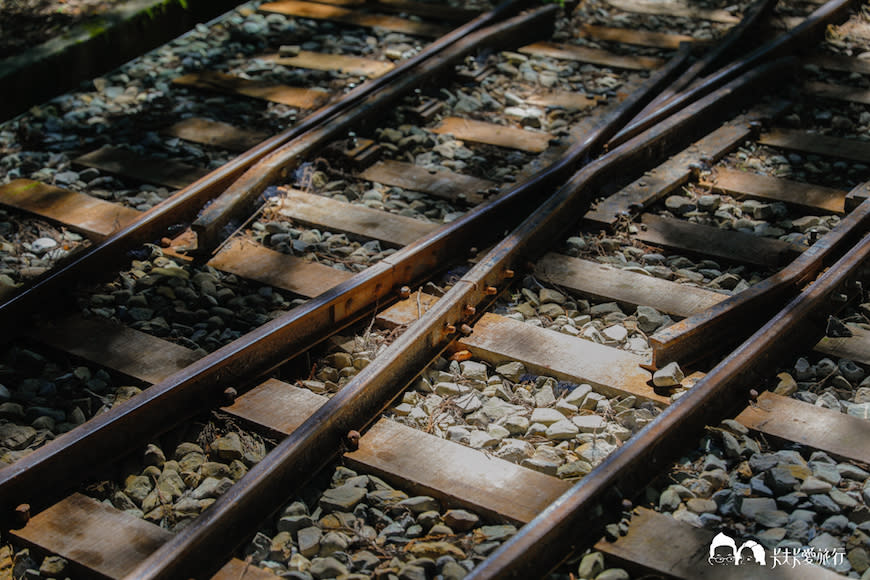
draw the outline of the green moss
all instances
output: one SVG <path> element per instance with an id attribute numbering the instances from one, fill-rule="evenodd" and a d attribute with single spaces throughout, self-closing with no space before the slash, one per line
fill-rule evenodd
<path id="1" fill-rule="evenodd" d="M 184 10 L 188 10 L 188 0 L 163 0 L 158 4 L 152 5 L 146 9 L 146 13 L 150 19 L 154 19 L 158 13 L 163 13 L 169 6 L 176 4 L 180 5 Z"/>
<path id="2" fill-rule="evenodd" d="M 89 37 L 93 38 L 105 34 L 108 29 L 108 22 L 102 18 L 98 18 L 93 20 L 89 20 L 82 23 L 82 27 L 88 32 Z"/>

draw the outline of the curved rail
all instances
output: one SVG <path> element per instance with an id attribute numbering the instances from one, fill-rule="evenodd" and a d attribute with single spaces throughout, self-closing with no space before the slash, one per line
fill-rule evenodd
<path id="1" fill-rule="evenodd" d="M 137 397 L 97 417 L 61 438 L 50 442 L 0 472 L 0 512 L 8 513 L 21 503 L 30 503 L 36 511 L 84 478 L 82 465 L 93 465 L 94 449 L 100 449 L 99 456 L 108 461 L 200 411 L 204 404 L 220 401 L 224 388 L 244 386 L 366 313 L 375 304 L 389 301 L 397 288 L 428 276 L 448 262 L 467 253 L 467 248 L 492 242 L 484 238 L 487 231 L 500 231 L 507 224 L 515 224 L 534 209 L 537 194 L 568 178 L 578 165 L 586 159 L 652 98 L 677 71 L 682 59 L 678 58 L 649 79 L 645 87 L 627 100 L 599 127 L 569 149 L 561 160 L 527 182 L 517 185 L 498 198 L 482 204 L 463 216 L 313 299 L 218 350 L 153 386 Z M 510 21 L 499 27 L 523 24 Z M 499 222 L 499 228 L 487 226 Z"/>
<path id="2" fill-rule="evenodd" d="M 865 264 L 870 256 L 870 234 L 868 234 L 839 261 L 693 387 L 691 391 L 665 410 L 656 420 L 643 429 L 502 546 L 482 565 L 471 572 L 468 579 L 481 580 L 536 577 L 540 575 L 540 562 L 557 562 L 570 546 L 597 541 L 607 520 L 619 511 L 620 499 L 637 495 L 660 470 L 662 465 L 677 459 L 695 435 L 699 435 L 707 424 L 716 423 L 727 412 L 746 402 L 756 380 L 789 353 L 810 347 L 824 332 L 827 316 L 836 312 L 843 304 L 830 298 L 848 286 L 856 271 Z"/>
<path id="3" fill-rule="evenodd" d="M 693 83 L 680 95 L 675 95 L 653 112 L 636 120 L 614 137 L 607 146 L 612 147 L 626 141 L 696 99 L 706 94 L 719 83 L 726 82 L 767 60 L 797 54 L 811 45 L 812 39 L 823 34 L 826 27 L 832 21 L 843 17 L 855 0 L 831 0 L 816 10 L 797 27 L 755 49 L 748 55 L 726 66 L 705 78 Z"/>
<path id="4" fill-rule="evenodd" d="M 474 33 L 517 12 L 528 4 L 528 0 L 506 0 L 493 10 L 483 14 L 431 44 L 415 56 L 403 62 L 384 75 L 360 85 L 342 97 L 338 102 L 324 106 L 306 117 L 298 124 L 270 138 L 178 192 L 137 219 L 60 268 L 52 271 L 30 287 L 0 304 L 0 324 L 5 328 L 15 328 L 17 322 L 30 316 L 31 312 L 52 303 L 47 297 L 59 294 L 84 276 L 103 273 L 109 265 L 120 264 L 126 257 L 126 252 L 138 245 L 160 238 L 170 226 L 191 220 L 209 200 L 218 195 L 255 163 L 350 108 L 366 101 L 371 94 L 405 77 L 418 67 Z"/>
<path id="5" fill-rule="evenodd" d="M 590 204 L 600 183 L 612 178 L 628 164 L 637 167 L 663 155 L 691 132 L 743 99 L 759 84 L 775 80 L 785 69 L 785 62 L 775 62 L 741 77 L 680 113 L 591 163 L 555 193 L 536 211 L 491 251 L 378 357 L 282 442 L 264 459 L 194 522 L 144 560 L 132 575 L 137 578 L 183 577 L 212 564 L 202 557 L 206 554 L 225 553 L 234 548 L 239 539 L 229 537 L 221 530 L 253 531 L 261 520 L 275 509 L 275 498 L 284 496 L 333 458 L 325 449 L 339 450 L 345 435 L 351 430 L 359 430 L 385 409 L 422 365 L 432 359 L 453 340 L 470 312 L 494 295 L 512 274 L 512 268 L 525 263 L 527 257 L 574 221 L 580 210 Z"/>
<path id="6" fill-rule="evenodd" d="M 870 228 L 870 199 L 861 204 L 844 218 L 836 227 L 818 240 L 790 264 L 772 276 L 736 295 L 728 298 L 708 309 L 686 318 L 649 337 L 653 348 L 653 367 L 658 368 L 672 361 L 678 361 L 684 365 L 698 362 L 701 358 L 710 358 L 739 342 L 752 332 L 758 320 L 768 318 L 783 301 L 791 299 L 800 292 L 801 288 L 857 241 L 863 232 Z"/>

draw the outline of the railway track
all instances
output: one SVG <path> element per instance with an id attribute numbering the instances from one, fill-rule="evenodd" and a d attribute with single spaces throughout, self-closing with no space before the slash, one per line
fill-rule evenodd
<path id="1" fill-rule="evenodd" d="M 867 222 L 866 60 L 809 51 L 828 28 L 828 49 L 866 53 L 866 14 L 835 1 L 809 11 L 761 3 L 747 8 L 743 21 L 725 10 L 700 15 L 733 30 L 715 43 L 692 50 L 681 34 L 646 34 L 606 24 L 654 21 L 620 4 L 585 4 L 556 21 L 556 7 L 536 8 L 515 16 L 519 3 L 503 4 L 426 48 L 409 42 L 374 60 L 318 53 L 338 26 L 361 25 L 410 37 L 441 34 L 440 23 L 368 12 L 398 11 L 432 17 L 427 5 L 387 2 L 363 8 L 283 1 L 259 6 L 261 13 L 292 15 L 295 40 L 258 61 L 332 71 L 334 102 L 316 110 L 329 92 L 244 82 L 223 72 L 200 72 L 175 79 L 179 87 L 293 101 L 311 114 L 210 173 L 105 147 L 74 158 L 89 174 L 182 189 L 151 210 L 139 195 L 128 205 L 21 178 L 0 188 L 2 203 L 80 233 L 92 241 L 32 282 L 19 270 L 0 314 L 11 335 L 3 375 L 15 382 L 2 408 L 7 446 L 0 482 L 6 537 L 34 549 L 16 556 L 17 574 L 39 565 L 34 554 L 60 555 L 68 573 L 85 577 L 341 577 L 534 577 L 574 556 L 572 575 L 626 577 L 608 561 L 642 574 L 733 577 L 734 569 L 706 561 L 716 529 L 773 551 L 806 547 L 836 551 L 841 573 L 860 570 L 866 495 L 866 405 L 860 388 L 866 357 L 865 263 Z M 184 139 L 240 150 L 263 136 L 195 116 L 166 129 L 178 151 Z M 795 532 L 785 508 L 812 508 L 828 517 Z M 809 562 L 791 573 L 816 578 L 835 574 Z M 814 350 L 841 361 L 810 363 L 793 355 Z M 73 190 L 93 187 L 69 176 Z"/>

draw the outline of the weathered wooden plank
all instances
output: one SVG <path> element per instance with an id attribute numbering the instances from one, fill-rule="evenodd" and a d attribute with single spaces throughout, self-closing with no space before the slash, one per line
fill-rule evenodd
<path id="1" fill-rule="evenodd" d="M 703 185 L 728 194 L 768 200 L 779 201 L 811 209 L 843 214 L 846 191 L 813 184 L 799 182 L 768 176 L 723 168 L 717 168 L 714 179 L 702 182 Z"/>
<path id="2" fill-rule="evenodd" d="M 870 421 L 833 410 L 816 406 L 769 392 L 764 392 L 759 397 L 756 403 L 745 408 L 736 419 L 745 426 L 771 436 L 802 444 L 844 458 L 865 463 L 870 462 L 870 446 L 866 445 L 870 438 Z"/>
<path id="3" fill-rule="evenodd" d="M 209 173 L 208 169 L 193 166 L 168 159 L 145 157 L 126 149 L 110 146 L 105 146 L 97 150 L 74 159 L 74 163 L 85 166 L 97 168 L 102 171 L 144 182 L 179 189 L 186 186 Z"/>
<path id="4" fill-rule="evenodd" d="M 574 45 L 549 42 L 537 42 L 520 48 L 518 52 L 526 54 L 582 62 L 602 66 L 630 70 L 649 70 L 659 68 L 665 63 L 660 58 L 631 55 L 618 55 L 605 50 Z"/>
<path id="5" fill-rule="evenodd" d="M 25 179 L 18 179 L 0 187 L 0 203 L 60 223 L 93 239 L 101 239 L 138 218 L 139 212 L 134 209 L 87 195 Z"/>
<path id="6" fill-rule="evenodd" d="M 845 207 L 846 211 L 851 211 L 870 197 L 870 180 L 857 186 L 848 192 L 845 199 Z"/>
<path id="7" fill-rule="evenodd" d="M 582 24 L 577 29 L 578 36 L 599 40 L 609 41 L 648 47 L 668 49 L 677 49 L 681 42 L 696 42 L 693 37 L 685 35 L 663 33 L 634 29 L 619 28 L 596 25 Z"/>
<path id="8" fill-rule="evenodd" d="M 291 433 L 327 401 L 327 397 L 316 394 L 307 389 L 294 386 L 275 379 L 270 379 L 236 399 L 232 405 L 222 408 L 222 411 L 239 418 L 266 428 L 276 435 L 286 435 Z"/>
<path id="9" fill-rule="evenodd" d="M 438 297 L 418 291 L 414 293 L 408 298 L 400 301 L 379 313 L 376 318 L 377 323 L 383 327 L 392 328 L 413 323 L 418 319 L 430 308 L 437 302 Z"/>
<path id="10" fill-rule="evenodd" d="M 382 12 L 397 12 L 417 16 L 438 18 L 442 20 L 461 21 L 468 20 L 480 14 L 479 10 L 464 8 L 438 3 L 427 3 L 410 0 L 317 0 L 318 3 L 338 6 L 353 7 L 358 7 L 362 6 Z"/>
<path id="11" fill-rule="evenodd" d="M 84 318 L 76 314 L 66 318 L 43 323 L 31 329 L 28 334 L 46 344 L 74 355 L 150 383 L 156 383 L 201 358 L 194 351 L 163 339 L 105 320 Z"/>
<path id="12" fill-rule="evenodd" d="M 573 290 L 596 299 L 609 300 L 636 305 L 644 305 L 653 307 L 660 311 L 678 316 L 685 317 L 709 308 L 728 297 L 722 294 L 617 268 L 607 265 L 548 252 L 536 265 L 536 273 L 540 279 L 565 288 Z"/>
<path id="13" fill-rule="evenodd" d="M 786 264 L 802 253 L 798 246 L 776 239 L 762 237 L 747 233 L 720 229 L 716 227 L 697 224 L 673 218 L 665 218 L 650 214 L 643 214 L 642 219 L 643 226 L 637 234 L 637 239 L 649 244 L 715 257 L 737 262 L 768 267 L 777 267 Z"/>
<path id="14" fill-rule="evenodd" d="M 276 576 L 272 571 L 255 566 L 250 563 L 237 558 L 233 558 L 213 576 L 211 580 L 275 580 Z"/>
<path id="15" fill-rule="evenodd" d="M 527 103 L 538 106 L 551 107 L 558 107 L 570 110 L 583 110 L 594 107 L 598 104 L 599 100 L 582 94 L 564 91 L 552 91 L 554 92 L 540 93 L 532 95 L 526 99 Z"/>
<path id="16" fill-rule="evenodd" d="M 551 136 L 547 134 L 514 127 L 503 126 L 491 123 L 455 117 L 447 117 L 430 131 L 440 134 L 450 134 L 458 139 L 516 149 L 535 153 L 539 153 L 547 149 Z"/>
<path id="17" fill-rule="evenodd" d="M 484 192 L 498 186 L 496 182 L 448 171 L 431 171 L 414 164 L 390 160 L 376 162 L 359 174 L 360 178 L 386 185 L 422 192 L 440 198 L 452 200 L 464 200 L 472 204 L 477 204 L 484 200 Z"/>
<path id="18" fill-rule="evenodd" d="M 79 493 L 75 493 L 31 518 L 24 528 L 9 532 L 15 537 L 22 541 L 63 557 L 101 577 L 108 578 L 122 578 L 134 570 L 137 565 L 173 536 L 170 532 L 144 520 L 118 510 Z"/>
<path id="19" fill-rule="evenodd" d="M 393 69 L 395 65 L 389 62 L 348 55 L 321 53 L 301 50 L 297 56 L 283 56 L 276 54 L 263 55 L 256 58 L 280 65 L 309 69 L 327 71 L 335 71 L 348 74 L 364 76 L 371 78 L 380 76 Z"/>
<path id="20" fill-rule="evenodd" d="M 173 79 L 173 84 L 192 87 L 198 89 L 245 96 L 286 105 L 303 109 L 315 109 L 324 103 L 330 97 L 327 91 L 276 84 L 257 80 L 246 79 L 223 73 L 212 71 L 195 72 Z"/>
<path id="21" fill-rule="evenodd" d="M 622 216 L 634 211 L 647 207 L 687 182 L 692 174 L 691 166 L 703 158 L 709 159 L 714 163 L 751 136 L 752 131 L 748 122 L 742 121 L 727 124 L 716 130 L 614 194 L 608 197 L 585 215 L 586 219 L 606 224 L 613 224 Z"/>
<path id="22" fill-rule="evenodd" d="M 162 130 L 161 133 L 180 138 L 185 140 L 210 146 L 219 147 L 232 151 L 244 151 L 257 145 L 269 137 L 269 133 L 240 128 L 229 124 L 205 118 L 193 117 L 178 122 L 173 125 Z"/>
<path id="23" fill-rule="evenodd" d="M 683 17 L 694 19 L 706 20 L 728 24 L 736 24 L 740 21 L 739 17 L 725 10 L 717 9 L 705 9 L 690 5 L 686 2 L 678 0 L 607 0 L 608 4 L 626 12 Z"/>
<path id="24" fill-rule="evenodd" d="M 864 141 L 821 135 L 795 129 L 774 129 L 761 135 L 758 142 L 764 145 L 834 157 L 848 159 L 865 163 L 870 163 L 870 141 Z"/>
<path id="25" fill-rule="evenodd" d="M 639 508 L 634 511 L 627 535 L 619 537 L 615 542 L 601 540 L 594 547 L 617 561 L 641 567 L 666 577 L 684 580 L 732 580 L 736 577 L 749 580 L 837 580 L 843 577 L 830 570 L 801 562 L 794 567 L 789 564 L 772 567 L 772 552 L 766 551 L 766 566 L 746 565 L 735 568 L 734 564 L 712 564 L 708 561 L 712 541 L 717 532 L 684 524 L 668 515 L 645 508 Z M 735 574 L 735 569 L 739 569 L 739 574 Z"/>
<path id="26" fill-rule="evenodd" d="M 848 56 L 828 54 L 813 54 L 805 58 L 803 62 L 815 65 L 825 69 L 846 72 L 853 72 L 861 74 L 870 74 L 870 60 L 866 60 Z"/>
<path id="27" fill-rule="evenodd" d="M 283 203 L 279 213 L 299 222 L 323 227 L 331 231 L 341 231 L 379 240 L 395 246 L 407 245 L 441 226 L 436 224 L 341 201 L 292 189 L 283 189 L 282 193 Z"/>
<path id="28" fill-rule="evenodd" d="M 568 482 L 498 459 L 486 457 L 480 452 L 383 418 L 361 438 L 358 450 L 344 456 L 348 464 L 388 479 L 407 479 L 404 484 L 419 493 L 427 493 L 446 500 L 450 504 L 471 507 L 486 515 L 507 518 L 524 524 L 569 487 Z M 234 416 L 265 428 L 278 436 L 290 434 L 328 399 L 323 396 L 271 379 L 237 399 L 234 404 L 221 410 Z M 419 457 L 428 457 L 427 461 L 421 462 Z"/>
<path id="29" fill-rule="evenodd" d="M 77 568 L 87 570 L 89 578 L 121 579 L 126 577 L 145 559 L 173 536 L 170 532 L 152 523 L 121 511 L 80 493 L 75 493 L 30 519 L 24 528 L 9 533 L 18 540 L 46 552 L 59 555 L 73 563 Z M 213 578 L 219 580 L 263 580 L 276 577 L 272 573 L 256 567 L 250 567 L 240 559 L 231 559 Z"/>
<path id="30" fill-rule="evenodd" d="M 441 3 L 428 3 L 409 0 L 379 0 L 371 6 L 378 11 L 396 12 L 430 18 L 442 21 L 447 20 L 457 22 L 465 22 L 479 15 L 481 11 L 476 9 L 466 8 L 462 6 L 452 6 Z M 365 4 L 371 0 L 363 0 L 359 3 Z"/>
<path id="31" fill-rule="evenodd" d="M 837 338 L 825 337 L 818 342 L 814 348 L 815 351 L 832 357 L 841 358 L 845 358 L 866 365 L 870 365 L 870 331 L 853 324 L 847 324 L 853 335 L 852 337 Z"/>
<path id="32" fill-rule="evenodd" d="M 298 17 L 322 20 L 329 20 L 345 24 L 363 27 L 376 27 L 392 31 L 432 38 L 439 37 L 447 33 L 449 29 L 443 26 L 410 20 L 393 16 L 366 13 L 352 10 L 338 6 L 291 0 L 281 0 L 277 2 L 265 3 L 259 6 L 259 10 L 265 12 L 273 12 Z"/>
<path id="33" fill-rule="evenodd" d="M 339 270 L 322 264 L 306 261 L 300 258 L 278 252 L 246 240 L 234 239 L 227 244 L 207 263 L 213 267 L 252 280 L 287 290 L 305 297 L 314 297 L 344 281 L 351 277 L 352 273 Z"/>
<path id="34" fill-rule="evenodd" d="M 818 82 L 806 82 L 803 86 L 805 92 L 811 95 L 818 97 L 863 104 L 870 104 L 870 89 Z"/>
<path id="35" fill-rule="evenodd" d="M 449 505 L 458 505 L 472 508 L 486 517 L 505 518 L 520 523 L 527 523 L 571 486 L 568 482 L 497 458 L 485 455 L 481 452 L 383 418 L 360 438 L 358 450 L 346 454 L 345 459 L 351 466 L 393 481 L 400 481 L 416 493 L 423 493 L 437 497 Z"/>
<path id="36" fill-rule="evenodd" d="M 460 347 L 468 350 L 475 356 L 496 364 L 509 361 L 521 361 L 532 373 L 548 375 L 561 380 L 589 383 L 608 396 L 631 395 L 665 405 L 669 403 L 669 398 L 656 394 L 651 386 L 651 374 L 639 366 L 646 360 L 634 354 L 554 331 L 529 325 L 510 318 L 487 313 L 477 323 L 472 334 L 460 340 Z"/>

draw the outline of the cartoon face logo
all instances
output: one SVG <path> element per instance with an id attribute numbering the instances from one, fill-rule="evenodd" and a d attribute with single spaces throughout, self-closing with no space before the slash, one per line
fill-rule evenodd
<path id="1" fill-rule="evenodd" d="M 754 540 L 748 540 L 743 544 L 741 545 L 737 553 L 738 558 L 736 564 L 757 564 L 763 566 L 765 565 L 765 553 L 763 547 Z"/>
<path id="2" fill-rule="evenodd" d="M 737 549 L 735 541 L 724 533 L 720 532 L 713 539 L 710 546 L 708 561 L 711 565 L 716 564 L 728 564 L 735 563 L 736 559 Z"/>
<path id="3" fill-rule="evenodd" d="M 721 532 L 715 536 L 710 544 L 708 562 L 709 564 L 758 565 L 764 566 L 766 562 L 764 549 L 756 540 L 748 540 L 741 545 L 738 550 L 735 540 Z"/>

